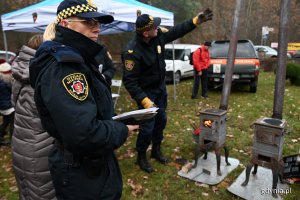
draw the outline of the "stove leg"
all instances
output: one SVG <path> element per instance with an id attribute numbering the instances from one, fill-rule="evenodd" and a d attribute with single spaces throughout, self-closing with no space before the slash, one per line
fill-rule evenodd
<path id="1" fill-rule="evenodd" d="M 287 181 L 283 179 L 283 167 L 284 169 L 283 165 L 284 167 L 284 163 L 285 162 L 281 161 L 279 163 L 279 179 L 282 184 L 287 184 L 288 182 Z"/>
<path id="2" fill-rule="evenodd" d="M 207 158 L 207 156 L 208 152 L 206 151 L 205 151 L 203 159 L 206 160 Z"/>
<path id="3" fill-rule="evenodd" d="M 195 160 L 193 167 L 194 168 L 198 167 L 197 166 L 199 157 L 201 157 L 203 154 L 204 152 L 205 154 L 206 159 L 207 157 L 207 151 L 203 149 L 201 149 L 200 145 L 197 144 L 196 146 L 194 158 Z"/>
<path id="4" fill-rule="evenodd" d="M 200 148 L 200 145 L 197 144 L 195 149 L 195 153 L 194 157 L 195 161 L 193 167 L 194 168 L 196 168 L 197 167 L 198 159 L 200 155 L 200 150 L 201 152 Z"/>
<path id="5" fill-rule="evenodd" d="M 256 164 L 254 164 L 254 169 L 252 173 L 252 174 L 256 174 L 257 173 L 258 165 Z"/>
<path id="6" fill-rule="evenodd" d="M 279 196 L 277 195 L 279 194 L 275 193 L 277 187 L 279 172 L 278 174 L 278 169 L 274 169 L 272 170 L 273 176 L 272 191 L 272 196 L 276 198 Z"/>
<path id="7" fill-rule="evenodd" d="M 225 155 L 225 159 L 227 166 L 228 166 L 232 165 L 228 162 L 229 152 L 228 148 L 225 146 L 224 147 Z"/>
<path id="8" fill-rule="evenodd" d="M 244 182 L 243 181 L 242 186 L 246 186 L 248 184 L 249 180 L 250 172 L 253 166 L 253 164 L 251 163 L 247 165 L 246 170 L 246 178 Z"/>
<path id="9" fill-rule="evenodd" d="M 216 157 L 217 163 L 217 173 L 219 176 L 223 176 L 222 175 L 220 168 L 221 160 L 221 156 L 219 150 L 215 150 Z"/>
<path id="10" fill-rule="evenodd" d="M 282 175 L 283 174 L 279 173 L 279 179 L 282 184 L 287 184 L 288 182 L 284 180 Z"/>

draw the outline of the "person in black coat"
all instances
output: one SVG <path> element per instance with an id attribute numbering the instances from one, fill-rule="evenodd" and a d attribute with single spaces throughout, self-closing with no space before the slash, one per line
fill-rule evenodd
<path id="1" fill-rule="evenodd" d="M 43 126 L 51 136 L 55 137 L 55 145 L 49 155 L 49 167 L 56 193 L 57 199 L 70 199 L 74 200 L 91 199 L 95 200 L 102 199 L 120 199 L 122 191 L 122 177 L 114 151 L 124 144 L 129 133 L 138 128 L 138 125 L 128 125 L 112 120 L 114 112 L 110 86 L 99 69 L 99 65 L 105 65 L 104 56 L 96 61 L 95 55 L 102 51 L 104 47 L 96 42 L 100 31 L 100 23 L 110 23 L 114 20 L 112 16 L 98 13 L 97 8 L 91 1 L 81 0 L 63 0 L 57 8 L 57 22 L 48 26 L 44 35 L 44 39 L 52 39 L 42 44 L 31 61 L 30 68 L 31 85 L 35 88 L 35 100 Z"/>
<path id="2" fill-rule="evenodd" d="M 103 46 L 102 50 L 96 55 L 95 59 L 99 64 L 98 68 L 109 85 L 111 85 L 112 81 L 113 78 L 116 72 L 115 66 L 114 66 L 111 55 L 110 54 L 106 48 L 106 47 Z"/>
<path id="3" fill-rule="evenodd" d="M 136 148 L 138 153 L 137 162 L 141 169 L 149 173 L 153 172 L 154 170 L 146 158 L 146 151 L 150 144 L 152 143 L 151 157 L 164 164 L 167 162 L 167 158 L 161 153 L 161 143 L 163 139 L 163 131 L 167 122 L 166 110 L 167 106 L 167 92 L 165 82 L 166 67 L 165 60 L 165 44 L 175 40 L 194 30 L 197 25 L 212 19 L 212 11 L 208 9 L 204 12 L 202 12 L 192 19 L 186 21 L 173 27 L 168 30 L 163 29 L 159 27 L 161 19 L 147 14 L 143 14 L 137 17 L 136 24 L 136 34 L 132 41 L 130 41 L 122 54 L 122 60 L 124 68 L 123 75 L 123 82 L 127 90 L 130 94 L 132 98 L 136 101 L 139 108 L 149 108 L 155 106 L 159 108 L 158 113 L 154 118 L 142 124 L 139 133 L 136 144 Z"/>

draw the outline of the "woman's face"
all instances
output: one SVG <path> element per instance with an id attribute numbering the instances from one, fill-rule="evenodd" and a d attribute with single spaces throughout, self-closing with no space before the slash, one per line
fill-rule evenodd
<path id="1" fill-rule="evenodd" d="M 67 19 L 62 20 L 61 25 L 67 28 L 71 29 L 84 35 L 92 40 L 96 42 L 97 41 L 100 30 L 100 24 L 96 19 L 92 18 L 89 19 L 76 17 L 72 17 Z"/>

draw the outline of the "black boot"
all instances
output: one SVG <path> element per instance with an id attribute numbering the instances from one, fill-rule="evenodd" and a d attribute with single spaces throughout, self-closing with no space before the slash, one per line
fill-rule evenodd
<path id="1" fill-rule="evenodd" d="M 154 170 L 148 161 L 147 161 L 146 157 L 146 153 L 147 152 L 143 153 L 138 152 L 137 163 L 141 169 L 149 173 L 152 173 Z"/>
<path id="2" fill-rule="evenodd" d="M 0 137 L 0 145 L 4 145 L 4 138 L 2 137 Z"/>
<path id="3" fill-rule="evenodd" d="M 151 158 L 157 159 L 156 160 L 163 164 L 166 164 L 168 161 L 166 157 L 164 156 L 160 150 L 160 144 L 154 144 L 152 145 Z"/>

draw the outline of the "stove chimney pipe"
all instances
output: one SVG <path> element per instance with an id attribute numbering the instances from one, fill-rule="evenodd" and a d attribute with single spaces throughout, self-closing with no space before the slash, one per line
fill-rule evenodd
<path id="1" fill-rule="evenodd" d="M 227 110 L 228 106 L 228 101 L 230 93 L 232 80 L 233 71 L 235 58 L 237 46 L 238 29 L 239 25 L 239 21 L 241 10 L 241 8 L 243 4 L 243 0 L 236 0 L 236 5 L 232 27 L 232 29 L 229 47 L 228 55 L 227 64 L 225 72 L 225 77 L 222 92 L 221 100 L 220 104 L 219 109 L 226 110 Z"/>
<path id="2" fill-rule="evenodd" d="M 275 87 L 274 98 L 273 113 L 272 118 L 282 119 L 283 106 L 284 98 L 284 89 L 285 85 L 286 69 L 287 49 L 288 37 L 287 39 L 288 31 L 288 26 L 290 11 L 290 0 L 281 0 L 280 13 L 280 21 L 279 40 L 278 63 L 276 73 Z"/>

